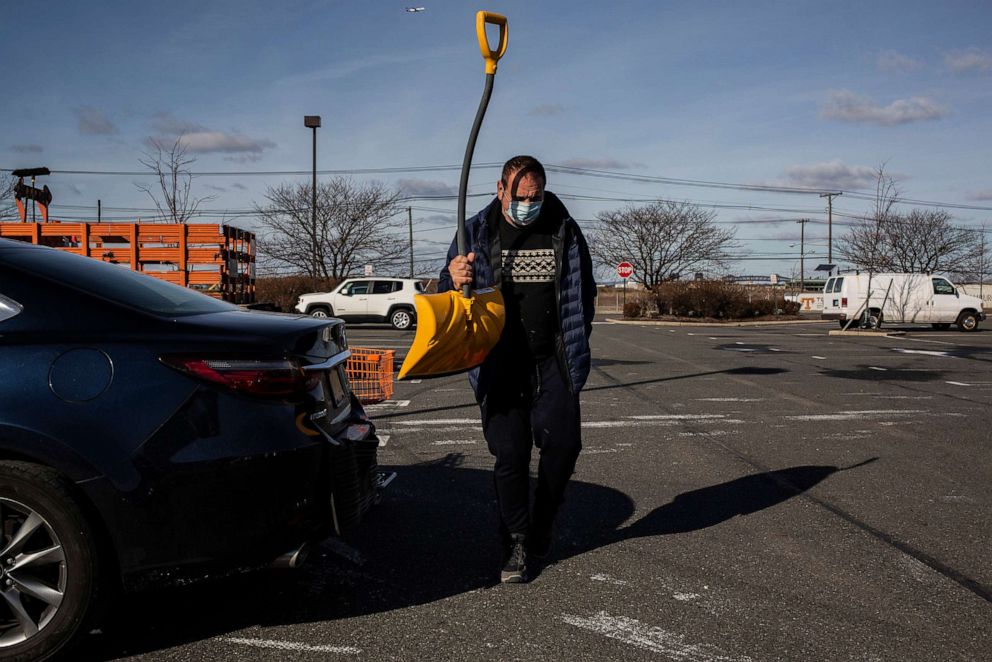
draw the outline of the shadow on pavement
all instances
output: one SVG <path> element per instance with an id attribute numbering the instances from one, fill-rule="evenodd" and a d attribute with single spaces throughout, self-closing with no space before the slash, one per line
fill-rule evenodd
<path id="1" fill-rule="evenodd" d="M 848 380 L 860 380 L 876 382 L 887 381 L 914 382 L 927 382 L 945 380 L 945 371 L 937 370 L 929 371 L 893 368 L 888 368 L 883 371 L 873 369 L 867 366 L 859 366 L 848 370 L 832 369 L 822 369 L 819 374 L 830 377 Z"/>
<path id="2" fill-rule="evenodd" d="M 263 571 L 129 597 L 118 605 L 101 634 L 91 636 L 75 654 L 75 659 L 98 660 L 145 653 L 225 635 L 277 639 L 279 633 L 242 631 L 257 626 L 266 627 L 326 621 L 406 608 L 493 586 L 499 561 L 492 477 L 489 470 L 462 467 L 460 454 L 451 454 L 439 461 L 398 468 L 399 475 L 384 502 L 345 543 L 360 552 L 350 560 L 335 551 L 340 542 L 324 543 L 301 570 Z M 799 466 L 747 476 L 686 492 L 630 525 L 623 526 L 635 510 L 633 501 L 619 490 L 576 480 L 570 484 L 551 561 L 559 561 L 627 539 L 682 533 L 705 528 L 782 503 L 844 469 L 834 466 Z"/>

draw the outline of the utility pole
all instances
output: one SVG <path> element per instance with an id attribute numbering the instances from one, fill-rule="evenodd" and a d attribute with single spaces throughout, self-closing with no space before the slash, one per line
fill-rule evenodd
<path id="1" fill-rule="evenodd" d="M 805 255 L 804 246 L 804 238 L 805 224 L 809 222 L 809 219 L 800 219 L 795 222 L 801 225 L 800 262 L 800 292 L 805 291 L 804 280 L 804 253 Z"/>
<path id="2" fill-rule="evenodd" d="M 834 192 L 832 193 L 825 193 L 818 196 L 822 198 L 825 197 L 828 199 L 828 263 L 833 265 L 832 254 L 832 201 L 834 197 L 842 195 L 842 192 Z"/>
<path id="3" fill-rule="evenodd" d="M 305 116 L 304 123 L 306 128 L 311 128 L 313 137 L 312 144 L 312 207 L 311 212 L 312 256 L 312 291 L 317 291 L 318 257 L 317 234 L 317 176 L 316 172 L 317 158 L 317 130 L 321 125 L 321 118 L 318 114 L 311 116 Z"/>
<path id="4" fill-rule="evenodd" d="M 407 209 L 408 213 L 409 241 L 410 273 L 410 279 L 414 278 L 414 262 L 413 239 L 412 209 L 409 205 Z"/>

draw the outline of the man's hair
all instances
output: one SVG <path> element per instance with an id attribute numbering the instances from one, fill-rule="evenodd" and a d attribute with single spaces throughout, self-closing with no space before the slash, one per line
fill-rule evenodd
<path id="1" fill-rule="evenodd" d="M 514 173 L 520 171 L 524 173 L 529 173 L 536 174 L 541 179 L 542 185 L 546 185 L 547 181 L 545 171 L 543 166 L 536 158 L 526 155 L 518 155 L 510 159 L 504 164 L 501 177 L 504 186 L 508 185 L 509 177 Z"/>

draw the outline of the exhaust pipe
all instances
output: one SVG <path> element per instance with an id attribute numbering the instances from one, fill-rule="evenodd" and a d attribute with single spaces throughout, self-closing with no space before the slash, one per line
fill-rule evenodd
<path id="1" fill-rule="evenodd" d="M 298 568 L 305 562 L 309 555 L 311 548 L 310 543 L 303 543 L 297 548 L 291 550 L 278 557 L 271 563 L 270 567 L 275 568 Z"/>

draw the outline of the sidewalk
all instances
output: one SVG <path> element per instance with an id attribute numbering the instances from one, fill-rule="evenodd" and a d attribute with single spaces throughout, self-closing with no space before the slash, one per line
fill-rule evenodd
<path id="1" fill-rule="evenodd" d="M 608 317 L 604 320 L 609 323 L 616 324 L 651 326 L 694 327 L 700 328 L 707 327 L 747 327 L 768 326 L 792 324 L 835 324 L 832 320 L 808 319 L 770 320 L 756 321 L 734 321 L 720 322 L 712 321 L 702 322 L 680 321 L 649 320 L 633 319 L 629 320 Z"/>

